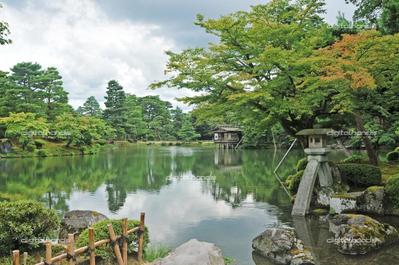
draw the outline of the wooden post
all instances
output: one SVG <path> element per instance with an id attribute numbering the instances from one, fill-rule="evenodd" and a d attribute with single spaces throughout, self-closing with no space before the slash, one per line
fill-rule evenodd
<path id="1" fill-rule="evenodd" d="M 14 250 L 12 253 L 12 264 L 15 265 L 20 265 L 20 254 L 19 250 Z"/>
<path id="2" fill-rule="evenodd" d="M 49 241 L 48 240 L 45 244 L 46 248 L 45 257 L 45 262 L 48 264 L 52 264 L 52 243 Z"/>
<path id="3" fill-rule="evenodd" d="M 145 226 L 145 214 L 143 211 L 140 216 L 140 234 L 138 242 L 138 261 L 140 262 L 142 261 L 143 253 L 144 236 Z"/>
<path id="4" fill-rule="evenodd" d="M 124 218 L 122 221 L 122 234 L 124 239 L 123 242 L 122 249 L 122 253 L 124 264 L 125 265 L 129 264 L 128 263 L 127 259 L 128 245 L 127 241 L 128 231 L 128 222 L 127 218 Z"/>
<path id="5" fill-rule="evenodd" d="M 75 259 L 75 245 L 74 234 L 68 234 L 68 241 L 67 250 L 67 254 L 69 258 L 69 265 L 74 265 L 76 264 Z"/>
<path id="6" fill-rule="evenodd" d="M 29 253 L 25 252 L 23 254 L 23 265 L 27 265 L 28 254 Z"/>
<path id="7" fill-rule="evenodd" d="M 118 265 L 124 265 L 124 263 L 121 254 L 119 246 L 117 240 L 116 242 L 116 237 L 112 224 L 108 224 L 108 229 L 110 237 L 111 243 L 113 243 L 113 246 L 114 250 L 118 263 Z"/>
<path id="8" fill-rule="evenodd" d="M 89 229 L 89 241 L 90 257 L 90 265 L 95 265 L 95 245 L 94 234 L 94 230 L 91 226 Z"/>

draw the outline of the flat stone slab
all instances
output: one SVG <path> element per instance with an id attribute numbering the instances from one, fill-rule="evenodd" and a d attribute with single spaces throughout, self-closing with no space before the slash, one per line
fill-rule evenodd
<path id="1" fill-rule="evenodd" d="M 330 210 L 334 213 L 340 213 L 352 211 L 356 211 L 357 209 L 357 202 L 359 197 L 362 196 L 363 192 L 350 192 L 352 193 L 336 194 L 331 196 L 330 201 Z"/>
<path id="2" fill-rule="evenodd" d="M 166 257 L 155 261 L 151 265 L 225 265 L 224 258 L 220 249 L 216 245 L 211 243 L 198 241 L 197 239 L 192 239 L 187 242 L 183 244 L 178 247 Z"/>

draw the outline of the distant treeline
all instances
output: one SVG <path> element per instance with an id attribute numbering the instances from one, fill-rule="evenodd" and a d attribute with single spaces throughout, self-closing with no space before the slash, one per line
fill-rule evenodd
<path id="1" fill-rule="evenodd" d="M 138 97 L 134 95 L 125 93 L 123 88 L 116 80 L 108 81 L 107 92 L 105 99 L 105 109 L 101 108 L 97 100 L 92 96 L 87 99 L 83 105 L 76 110 L 68 103 L 68 93 L 64 88 L 62 78 L 58 70 L 54 67 L 44 68 L 39 63 L 21 62 L 12 67 L 9 72 L 0 72 L 0 137 L 11 138 L 18 141 L 24 148 L 36 138 L 44 137 L 67 141 L 67 145 L 90 145 L 94 142 L 110 140 L 167 140 L 190 141 L 197 139 L 209 138 L 210 127 L 202 125 L 196 126 L 193 118 L 190 113 L 185 113 L 179 107 L 174 108 L 170 102 L 164 101 L 157 96 Z"/>

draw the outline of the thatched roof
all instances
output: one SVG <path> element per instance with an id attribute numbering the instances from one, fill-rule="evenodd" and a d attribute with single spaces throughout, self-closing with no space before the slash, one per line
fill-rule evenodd
<path id="1" fill-rule="evenodd" d="M 328 135 L 328 133 L 333 131 L 333 129 L 327 128 L 318 128 L 314 129 L 306 129 L 302 130 L 295 134 L 298 136 L 302 136 L 319 135 Z"/>

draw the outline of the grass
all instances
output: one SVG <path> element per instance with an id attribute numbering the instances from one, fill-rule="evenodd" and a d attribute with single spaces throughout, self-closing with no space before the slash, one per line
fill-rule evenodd
<path id="1" fill-rule="evenodd" d="M 399 174 L 399 163 L 392 163 L 384 162 L 386 163 L 381 163 L 380 167 L 382 174 L 382 182 L 385 184 L 389 179 L 391 177 L 397 174 Z"/>
<path id="2" fill-rule="evenodd" d="M 162 246 L 153 247 L 155 246 L 149 246 L 151 247 L 147 247 L 144 252 L 144 260 L 147 262 L 152 262 L 160 258 L 162 258 L 168 255 L 171 250 L 168 247 Z"/>
<path id="3" fill-rule="evenodd" d="M 230 257 L 224 257 L 224 259 L 225 265 L 235 265 L 236 263 L 235 259 Z"/>

